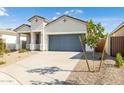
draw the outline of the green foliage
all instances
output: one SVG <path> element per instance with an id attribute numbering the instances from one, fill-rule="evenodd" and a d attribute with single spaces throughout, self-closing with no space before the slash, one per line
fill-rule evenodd
<path id="1" fill-rule="evenodd" d="M 106 39 L 107 35 L 107 34 L 104 33 L 104 27 L 100 24 L 102 23 L 99 23 L 95 25 L 92 20 L 91 20 L 87 22 L 87 32 L 85 36 L 82 35 L 81 40 L 79 41 L 84 42 L 85 40 L 85 42 L 90 48 L 94 49 L 93 54 L 93 59 L 94 61 L 95 52 L 95 48 L 96 48 L 98 44 L 100 39 Z M 95 66 L 93 62 L 93 69 L 95 69 Z"/>
<path id="2" fill-rule="evenodd" d="M 5 46 L 6 48 L 5 44 L 1 38 L 0 40 L 0 55 L 3 55 L 5 50 Z"/>
<path id="3" fill-rule="evenodd" d="M 102 38 L 106 38 L 107 36 L 107 34 L 104 34 L 104 27 L 102 27 L 101 23 L 99 23 L 95 25 L 92 20 L 88 21 L 87 26 L 87 32 L 86 36 L 81 39 L 85 40 L 86 44 L 91 48 L 93 48 L 97 47 L 98 41 Z"/>
<path id="4" fill-rule="evenodd" d="M 22 53 L 27 52 L 27 49 L 19 49 L 19 51 L 17 52 Z"/>
<path id="5" fill-rule="evenodd" d="M 5 61 L 1 61 L 0 59 L 0 65 L 7 63 Z"/>
<path id="6" fill-rule="evenodd" d="M 121 53 L 117 53 L 116 56 L 116 66 L 120 68 L 123 64 L 124 61 L 123 60 Z"/>

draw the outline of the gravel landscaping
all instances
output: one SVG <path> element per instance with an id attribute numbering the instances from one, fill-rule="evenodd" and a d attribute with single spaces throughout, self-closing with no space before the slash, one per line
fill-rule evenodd
<path id="1" fill-rule="evenodd" d="M 72 72 L 69 76 L 66 81 L 66 84 L 70 84 L 85 85 L 120 85 L 124 84 L 124 66 L 120 68 L 115 67 L 115 58 L 113 58 L 109 56 L 106 55 L 104 59 L 104 64 L 103 64 L 101 69 L 100 72 L 89 72 L 87 68 L 87 66 L 84 59 L 81 60 L 76 66 Z M 96 69 L 98 69 L 100 61 L 101 60 L 97 60 L 99 59 L 98 55 L 96 55 L 95 65 Z M 89 57 L 87 58 L 91 60 L 89 60 L 90 67 L 92 67 L 93 63 L 93 60 L 92 62 L 91 57 Z M 90 55 L 92 54 L 87 54 Z"/>

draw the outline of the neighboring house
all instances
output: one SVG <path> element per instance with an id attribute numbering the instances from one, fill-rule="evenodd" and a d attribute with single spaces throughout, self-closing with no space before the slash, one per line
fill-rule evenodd
<path id="1" fill-rule="evenodd" d="M 86 35 L 86 21 L 81 20 L 70 16 L 64 15 L 50 22 L 46 18 L 39 16 L 35 16 L 31 17 L 28 21 L 29 22 L 28 24 L 24 24 L 18 27 L 13 31 L 16 31 L 17 33 L 17 38 L 16 49 L 18 49 L 22 48 L 21 44 L 20 43 L 20 36 L 21 34 L 25 34 L 27 37 L 27 39 L 26 48 L 30 50 L 34 50 L 49 51 L 82 51 L 79 39 L 80 34 L 81 35 Z M 88 46 L 84 44 L 84 47 L 86 51 L 93 51 Z"/>
<path id="2" fill-rule="evenodd" d="M 17 49 L 16 48 L 16 33 L 17 32 L 13 31 L 13 29 L 0 29 L 0 39 L 1 39 L 5 42 L 6 46 L 6 49 L 13 50 Z M 27 37 L 22 36 L 24 37 L 21 37 L 21 41 L 24 40 L 25 42 L 26 38 Z"/>
<path id="3" fill-rule="evenodd" d="M 116 56 L 116 55 L 119 51 L 124 57 L 124 22 L 120 24 L 109 36 L 107 41 L 106 50 L 107 54 L 111 55 L 112 56 Z"/>

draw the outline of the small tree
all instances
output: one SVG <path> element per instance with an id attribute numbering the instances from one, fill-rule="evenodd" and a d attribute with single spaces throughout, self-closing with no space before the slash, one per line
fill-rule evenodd
<path id="1" fill-rule="evenodd" d="M 85 37 L 84 38 L 87 45 L 94 50 L 93 53 L 93 70 L 95 70 L 94 67 L 95 69 L 94 62 L 95 48 L 96 46 L 97 48 L 98 42 L 99 40 L 103 38 L 106 38 L 107 34 L 104 34 L 104 27 L 100 24 L 102 23 L 99 23 L 95 25 L 92 20 L 91 20 L 87 22 L 87 32 Z"/>
<path id="2" fill-rule="evenodd" d="M 0 40 L 0 55 L 3 55 L 5 51 L 5 44 L 1 38 Z"/>
<path id="3" fill-rule="evenodd" d="M 5 44 L 1 38 L 0 41 L 0 56 L 2 56 L 2 59 L 4 54 L 5 50 L 5 46 L 6 48 Z M 3 64 L 5 64 L 7 62 L 3 60 L 3 59 L 1 60 L 0 61 L 0 65 Z"/>

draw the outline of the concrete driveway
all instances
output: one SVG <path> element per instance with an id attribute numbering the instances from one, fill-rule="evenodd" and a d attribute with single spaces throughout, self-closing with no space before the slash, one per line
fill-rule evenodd
<path id="1" fill-rule="evenodd" d="M 3 68 L 0 69 L 0 84 L 25 84 L 23 85 L 32 84 L 62 84 L 63 81 L 65 81 L 73 69 L 80 60 L 82 54 L 78 52 L 39 52 L 36 54 L 31 56 L 24 59 L 20 61 Z"/>

